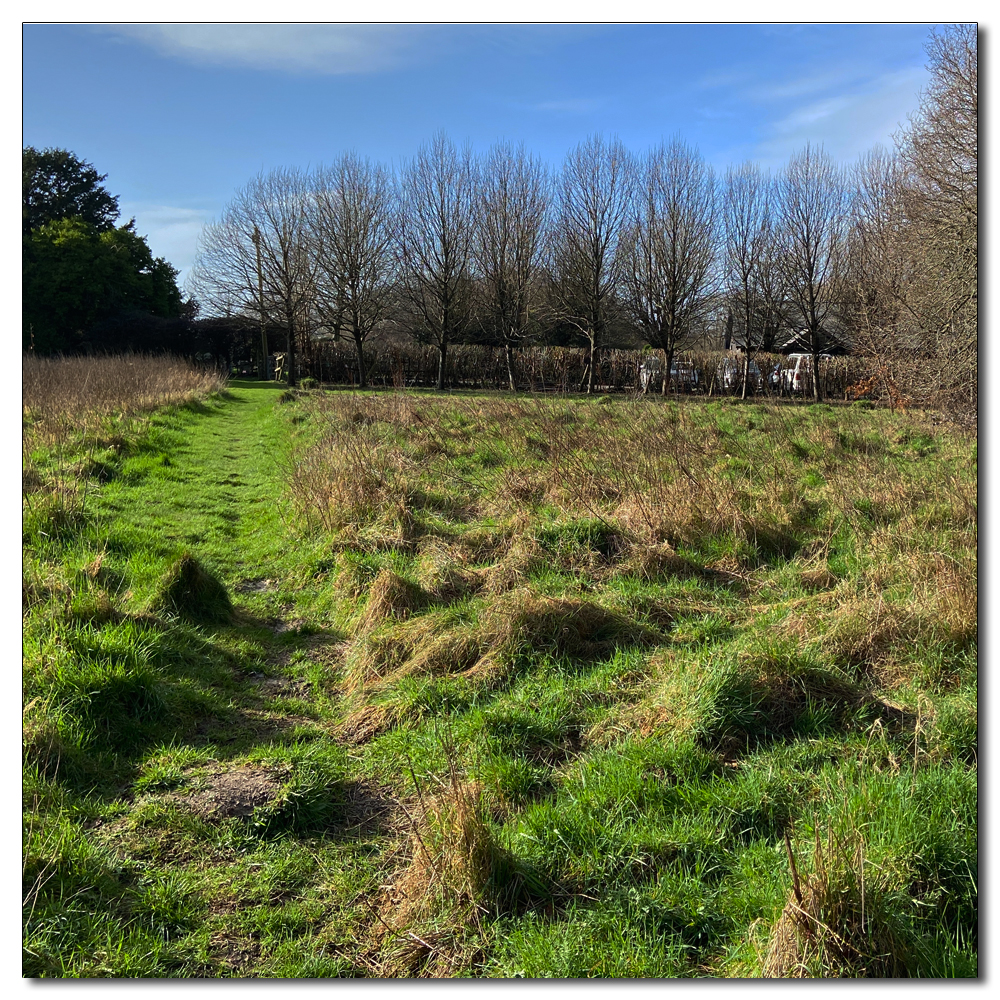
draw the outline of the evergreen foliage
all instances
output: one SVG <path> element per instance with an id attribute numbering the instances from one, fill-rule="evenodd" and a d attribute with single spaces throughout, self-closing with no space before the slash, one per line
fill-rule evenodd
<path id="1" fill-rule="evenodd" d="M 177 319 L 182 313 L 181 296 L 176 284 L 177 270 L 163 258 L 154 257 L 144 237 L 136 232 L 134 219 L 116 228 L 119 200 L 98 183 L 106 177 L 68 151 L 52 149 L 41 152 L 29 146 L 23 150 L 23 187 L 22 310 L 23 348 L 43 354 L 129 348 L 143 349 L 170 348 L 162 331 L 149 342 L 149 319 Z"/>

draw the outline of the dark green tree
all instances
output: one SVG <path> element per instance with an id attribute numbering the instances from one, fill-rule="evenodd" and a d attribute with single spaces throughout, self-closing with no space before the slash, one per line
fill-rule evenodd
<path id="1" fill-rule="evenodd" d="M 177 270 L 162 258 L 154 257 L 145 239 L 135 231 L 135 219 L 115 228 L 119 201 L 98 184 L 105 177 L 66 150 L 46 150 L 41 153 L 28 146 L 23 152 L 24 174 L 22 283 L 23 287 L 23 347 L 43 353 L 92 349 L 121 349 L 123 338 L 149 349 L 169 349 L 174 345 L 165 341 L 162 325 L 154 321 L 181 317 L 181 296 L 176 284 Z"/>
<path id="2" fill-rule="evenodd" d="M 110 230 L 119 216 L 118 198 L 110 194 L 101 184 L 107 175 L 98 173 L 94 167 L 67 150 L 49 148 L 40 151 L 30 146 L 22 150 L 23 219 L 23 233 L 28 234 L 47 223 L 63 219 L 78 217 L 99 231 Z"/>

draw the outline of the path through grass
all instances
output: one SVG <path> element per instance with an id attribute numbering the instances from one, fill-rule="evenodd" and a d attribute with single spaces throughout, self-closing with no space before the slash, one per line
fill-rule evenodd
<path id="1" fill-rule="evenodd" d="M 315 652 L 338 638 L 316 625 L 317 600 L 310 598 L 309 545 L 295 539 L 283 494 L 282 464 L 288 459 L 288 425 L 281 416 L 278 389 L 236 386 L 219 399 L 160 414 L 139 443 L 103 457 L 104 483 L 96 487 L 76 533 L 61 535 L 26 518 L 28 616 L 25 634 L 27 802 L 34 812 L 24 865 L 32 916 L 26 938 L 26 974 L 103 976 L 335 974 L 342 969 L 335 959 L 296 955 L 290 967 L 277 945 L 306 920 L 309 893 L 290 905 L 288 897 L 326 871 L 315 849 L 280 833 L 324 828 L 335 807 L 328 792 L 342 785 L 345 755 L 321 736 L 319 704 L 329 681 Z M 172 566 L 187 554 L 222 583 L 236 607 L 228 622 L 197 602 L 176 608 L 165 605 L 161 591 Z"/>

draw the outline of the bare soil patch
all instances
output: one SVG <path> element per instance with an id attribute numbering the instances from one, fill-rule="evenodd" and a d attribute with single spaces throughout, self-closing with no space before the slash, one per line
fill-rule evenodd
<path id="1" fill-rule="evenodd" d="M 261 593 L 270 591 L 275 589 L 277 585 L 277 581 L 267 578 L 249 578 L 241 581 L 234 586 L 234 590 L 239 593 Z"/>
<path id="2" fill-rule="evenodd" d="M 256 807 L 265 805 L 275 798 L 282 785 L 281 779 L 272 772 L 260 768 L 242 767 L 231 770 L 213 772 L 204 777 L 204 785 L 192 791 L 171 793 L 170 798 L 185 805 L 198 815 L 207 819 L 216 819 L 251 815 Z"/>

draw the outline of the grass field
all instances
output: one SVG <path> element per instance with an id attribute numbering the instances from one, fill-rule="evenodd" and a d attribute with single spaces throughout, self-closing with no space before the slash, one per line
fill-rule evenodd
<path id="1" fill-rule="evenodd" d="M 289 391 L 241 382 L 220 393 L 209 384 L 128 414 L 112 406 L 90 424 L 26 410 L 24 542 L 25 975 L 39 977 L 964 977 L 977 976 L 977 455 L 975 438 L 924 415 L 844 405 L 774 405 L 695 400 Z"/>

